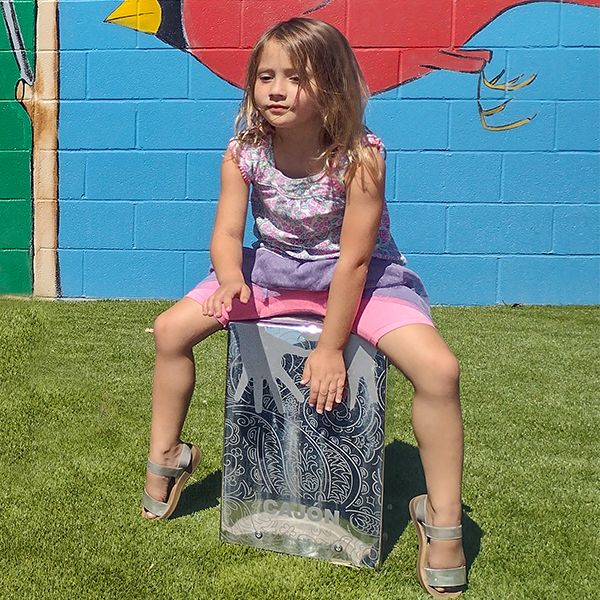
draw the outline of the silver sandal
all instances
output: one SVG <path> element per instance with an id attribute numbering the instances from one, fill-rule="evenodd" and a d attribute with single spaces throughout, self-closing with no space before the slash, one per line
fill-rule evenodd
<path id="1" fill-rule="evenodd" d="M 173 512 L 178 504 L 181 493 L 185 484 L 200 462 L 201 458 L 201 452 L 199 448 L 191 444 L 184 443 L 182 448 L 177 467 L 171 467 L 164 465 L 159 465 L 148 459 L 147 464 L 147 470 L 151 473 L 161 476 L 171 477 L 175 479 L 166 502 L 159 501 L 151 497 L 144 487 L 142 506 L 142 516 L 150 520 L 163 520 L 168 518 Z M 151 513 L 155 517 L 149 517 L 145 516 L 144 511 Z"/>
<path id="2" fill-rule="evenodd" d="M 429 540 L 455 540 L 462 539 L 462 525 L 451 527 L 439 527 L 428 525 L 426 521 L 426 495 L 420 495 L 411 500 L 409 506 L 410 515 L 416 529 L 419 545 L 417 564 L 417 572 L 420 585 L 432 596 L 438 598 L 452 598 L 461 594 L 465 589 L 458 590 L 454 588 L 466 588 L 467 581 L 466 572 L 466 566 L 451 568 L 427 568 Z M 451 590 L 440 592 L 434 587 L 451 588 Z"/>

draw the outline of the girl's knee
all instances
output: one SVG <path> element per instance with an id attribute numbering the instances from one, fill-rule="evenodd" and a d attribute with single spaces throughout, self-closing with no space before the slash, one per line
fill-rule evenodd
<path id="1" fill-rule="evenodd" d="M 440 361 L 438 369 L 442 379 L 457 385 L 460 377 L 460 365 L 457 358 L 449 351 Z"/>
<path id="2" fill-rule="evenodd" d="M 430 395 L 449 397 L 454 397 L 458 395 L 460 372 L 460 365 L 456 357 L 450 351 L 442 353 L 438 353 L 429 357 L 423 367 L 419 380 L 413 383 L 417 392 L 423 391 Z"/>
<path id="3" fill-rule="evenodd" d="M 188 350 L 192 346 L 186 341 L 185 330 L 181 326 L 180 319 L 167 310 L 159 315 L 155 320 L 154 325 L 154 335 L 156 348 L 158 352 L 168 353 L 177 352 Z"/>

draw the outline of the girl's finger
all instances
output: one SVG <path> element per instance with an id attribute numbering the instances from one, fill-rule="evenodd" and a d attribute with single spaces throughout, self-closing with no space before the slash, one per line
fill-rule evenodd
<path id="1" fill-rule="evenodd" d="M 305 365 L 300 383 L 304 385 L 308 383 L 309 382 L 311 378 L 311 374 L 310 363 L 306 360 Z"/>
<path id="2" fill-rule="evenodd" d="M 244 303 L 247 303 L 250 297 L 251 292 L 248 286 L 243 286 L 241 291 L 240 294 L 240 301 Z"/>
<path id="3" fill-rule="evenodd" d="M 227 311 L 227 305 L 226 307 L 227 299 L 228 298 L 221 298 L 218 303 L 218 307 L 217 308 L 218 314 L 215 316 L 220 317 L 223 313 L 225 311 Z"/>
<path id="4" fill-rule="evenodd" d="M 316 407 L 317 413 L 322 414 L 328 399 L 329 393 L 327 384 L 323 382 L 320 387 L 318 394 Z"/>
<path id="5" fill-rule="evenodd" d="M 328 393 L 325 405 L 325 410 L 330 412 L 333 408 L 334 402 L 336 398 L 337 391 L 337 387 L 333 387 L 328 390 Z"/>
<path id="6" fill-rule="evenodd" d="M 340 403 L 342 402 L 345 386 L 343 381 L 341 384 L 339 383 L 336 391 L 335 398 L 335 402 L 339 404 Z"/>
<path id="7" fill-rule="evenodd" d="M 319 389 L 318 382 L 314 383 L 316 382 L 311 381 L 309 401 L 309 405 L 313 407 L 317 407 L 318 397 L 319 393 Z"/>

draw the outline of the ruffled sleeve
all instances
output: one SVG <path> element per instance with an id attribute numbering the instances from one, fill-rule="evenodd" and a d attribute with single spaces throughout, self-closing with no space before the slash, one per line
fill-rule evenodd
<path id="1" fill-rule="evenodd" d="M 370 131 L 366 136 L 366 140 L 367 144 L 371 146 L 376 147 L 384 159 L 386 158 L 386 149 L 384 144 L 382 140 L 377 136 Z"/>
<path id="2" fill-rule="evenodd" d="M 237 165 L 244 180 L 247 184 L 251 184 L 254 178 L 253 167 L 255 161 L 252 160 L 250 148 L 247 144 L 243 144 L 235 138 L 232 138 L 229 142 L 227 147 Z"/>

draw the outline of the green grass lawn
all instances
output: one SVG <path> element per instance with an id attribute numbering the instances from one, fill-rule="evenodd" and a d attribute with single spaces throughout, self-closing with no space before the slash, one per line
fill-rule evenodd
<path id="1" fill-rule="evenodd" d="M 154 339 L 145 330 L 168 302 L 48 302 L 2 299 L 0 303 L 0 466 L 3 481 L 0 491 L 0 597 L 13 599 L 71 598 L 242 599 L 387 600 L 427 598 L 415 579 L 416 538 L 407 511 L 408 498 L 425 490 L 409 416 L 410 388 L 395 371 L 391 373 L 387 407 L 385 524 L 388 554 L 380 570 L 356 570 L 323 562 L 222 543 L 219 538 L 219 517 L 226 334 L 220 332 L 196 348 L 198 383 L 183 437 L 202 445 L 205 460 L 186 489 L 174 518 L 162 523 L 150 523 L 139 518 L 147 446 Z M 600 476 L 600 307 L 480 307 L 434 309 L 437 325 L 461 361 L 466 443 L 464 494 L 466 549 L 470 566 L 468 599 L 593 599 L 600 597 Z"/>

